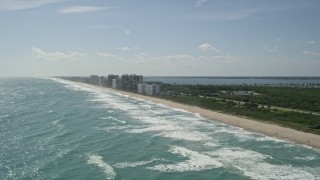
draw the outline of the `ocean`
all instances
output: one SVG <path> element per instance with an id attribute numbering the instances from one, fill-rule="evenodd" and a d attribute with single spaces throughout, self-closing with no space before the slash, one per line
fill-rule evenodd
<path id="1" fill-rule="evenodd" d="M 0 180 L 23 179 L 115 179 L 119 180 L 138 179 L 156 180 L 231 179 L 320 179 L 320 150 L 304 145 L 295 144 L 289 141 L 263 135 L 204 118 L 197 114 L 131 97 L 97 87 L 57 79 L 27 78 L 0 78 Z"/>

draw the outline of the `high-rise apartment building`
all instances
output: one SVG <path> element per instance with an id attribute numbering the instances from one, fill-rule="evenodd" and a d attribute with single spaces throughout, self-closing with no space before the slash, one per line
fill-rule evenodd
<path id="1" fill-rule="evenodd" d="M 120 78 L 115 78 L 117 79 L 112 79 L 112 88 L 117 89 L 121 89 L 122 85 L 121 81 L 122 83 L 122 79 Z"/>
<path id="2" fill-rule="evenodd" d="M 156 84 L 151 84 L 153 85 L 146 85 L 145 88 L 145 94 L 150 96 L 155 95 L 159 95 L 160 93 L 160 86 Z"/>
<path id="3" fill-rule="evenodd" d="M 142 83 L 143 79 L 143 76 L 141 75 L 129 74 L 131 75 L 126 74 L 124 76 L 123 74 L 121 78 L 122 80 L 122 88 L 123 90 L 137 92 L 138 87 L 137 85 Z"/>
<path id="4" fill-rule="evenodd" d="M 112 80 L 114 79 L 118 79 L 119 77 L 119 75 L 115 75 L 112 74 L 108 75 L 107 86 L 108 87 L 112 87 Z"/>

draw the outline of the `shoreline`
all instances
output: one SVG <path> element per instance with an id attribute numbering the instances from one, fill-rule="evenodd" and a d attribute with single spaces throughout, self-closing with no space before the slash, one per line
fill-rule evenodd
<path id="1" fill-rule="evenodd" d="M 170 107 L 182 109 L 193 113 L 197 113 L 201 116 L 213 121 L 217 121 L 223 123 L 233 126 L 239 127 L 249 131 L 261 133 L 265 134 L 265 135 L 282 139 L 291 141 L 295 143 L 310 146 L 314 148 L 320 149 L 320 135 L 313 134 L 295 130 L 290 128 L 284 127 L 278 125 L 265 123 L 260 121 L 237 116 L 214 111 L 205 109 L 199 107 L 182 104 L 152 96 L 148 96 L 131 92 L 124 91 L 101 86 L 97 86 L 90 84 L 75 82 L 78 83 L 100 88 L 104 90 L 107 90 L 131 97 L 138 98 L 149 101 L 166 105 Z"/>
<path id="2" fill-rule="evenodd" d="M 222 113 L 204 109 L 194 106 L 186 105 L 163 99 L 149 96 L 146 96 L 129 92 L 111 89 L 121 94 L 125 95 L 129 95 L 130 97 L 134 97 L 139 98 L 156 103 L 160 103 L 166 105 L 170 107 L 182 109 L 193 113 L 197 113 L 209 120 L 216 121 L 227 124 L 233 126 L 239 127 L 249 131 L 255 132 L 262 133 L 266 135 L 292 141 L 296 143 L 305 145 L 310 146 L 314 148 L 320 149 L 320 136 L 315 134 L 307 133 L 284 127 L 273 124 L 270 124 L 255 120 L 237 116 Z"/>

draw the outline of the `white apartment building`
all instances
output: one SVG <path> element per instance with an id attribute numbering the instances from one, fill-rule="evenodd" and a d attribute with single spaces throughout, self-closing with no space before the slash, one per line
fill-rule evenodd
<path id="1" fill-rule="evenodd" d="M 137 89 L 139 94 L 145 94 L 146 92 L 146 84 L 144 83 L 142 84 L 138 84 L 137 86 L 139 87 Z"/>
<path id="2" fill-rule="evenodd" d="M 117 79 L 112 79 L 112 88 L 117 89 L 121 89 L 122 83 L 121 78 L 115 78 Z"/>
<path id="3" fill-rule="evenodd" d="M 155 95 L 159 95 L 160 93 L 160 86 L 156 84 L 152 84 L 154 85 L 145 85 L 145 94 L 150 96 Z"/>

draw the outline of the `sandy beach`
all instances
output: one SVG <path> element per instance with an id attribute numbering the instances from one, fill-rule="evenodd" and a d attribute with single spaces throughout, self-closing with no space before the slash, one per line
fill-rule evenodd
<path id="1" fill-rule="evenodd" d="M 272 124 L 265 123 L 263 122 L 236 116 L 213 111 L 200 108 L 199 107 L 182 104 L 159 98 L 123 91 L 105 87 L 90 85 L 99 88 L 104 89 L 133 97 L 142 99 L 156 103 L 160 103 L 166 105 L 170 107 L 182 109 L 194 113 L 198 113 L 203 117 L 207 118 L 211 120 L 220 122 L 234 126 L 243 128 L 250 131 L 257 132 L 265 134 L 269 136 L 275 137 L 291 141 L 296 143 L 310 146 L 315 148 L 320 149 L 320 135 L 313 134 L 307 133 L 284 127 Z M 82 82 L 78 84 L 83 84 Z"/>

